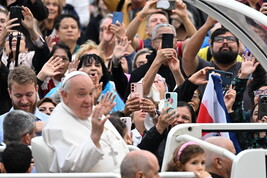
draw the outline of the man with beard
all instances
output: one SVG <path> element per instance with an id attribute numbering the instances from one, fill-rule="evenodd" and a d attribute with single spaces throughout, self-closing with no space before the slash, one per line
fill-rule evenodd
<path id="1" fill-rule="evenodd" d="M 214 67 L 216 69 L 231 72 L 233 73 L 232 79 L 237 76 L 239 70 L 241 66 L 241 63 L 237 62 L 236 59 L 239 49 L 239 41 L 230 31 L 223 27 L 216 30 L 212 33 L 210 40 L 210 47 L 212 55 L 215 59 L 212 61 L 206 61 L 197 56 L 197 54 L 205 37 L 208 32 L 214 25 L 218 21 L 216 21 L 209 16 L 206 22 L 186 43 L 185 48 L 183 52 L 183 56 L 182 63 L 184 71 L 187 76 L 191 75 L 197 71 L 207 66 Z"/>
<path id="2" fill-rule="evenodd" d="M 0 116 L 0 142 L 4 141 L 3 140 L 3 122 L 5 117 L 10 111 L 14 110 L 21 110 L 34 114 L 36 118 L 36 121 L 37 135 L 40 135 L 44 126 L 45 123 L 48 118 L 48 116 L 42 113 L 38 110 L 36 106 L 37 102 L 37 95 L 38 91 L 37 80 L 35 73 L 33 70 L 25 66 L 20 66 L 15 68 L 9 73 L 8 78 L 8 90 L 10 97 L 12 101 L 12 107 L 9 112 L 6 113 Z"/>

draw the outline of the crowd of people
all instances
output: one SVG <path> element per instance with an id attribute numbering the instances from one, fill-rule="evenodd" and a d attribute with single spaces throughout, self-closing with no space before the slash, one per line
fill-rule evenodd
<path id="1" fill-rule="evenodd" d="M 234 34 L 223 26 L 216 20 L 181 0 L 176 0 L 175 10 L 167 11 L 155 8 L 158 0 L 46 0 L 0 0 L 0 113 L 0 143 L 7 147 L 1 155 L 0 171 L 9 173 L 18 172 L 36 172 L 30 151 L 26 145 L 30 145 L 33 137 L 42 136 L 47 145 L 55 151 L 49 172 L 120 172 L 122 177 L 158 177 L 164 156 L 164 152 L 168 133 L 176 125 L 197 122 L 202 97 L 208 82 L 207 74 L 214 69 L 233 73 L 230 77 L 231 85 L 223 86 L 224 102 L 231 122 L 267 123 L 267 115 L 259 115 L 262 109 L 259 105 L 260 97 L 267 94 L 267 77 L 266 72 L 257 60 Z M 189 171 L 201 178 L 217 177 L 230 178 L 231 170 L 231 160 L 203 149 L 196 142 L 185 142 L 175 149 L 172 160 L 168 163 L 168 171 Z M 253 148 L 267 148 L 267 139 L 266 132 L 248 132 L 236 134 L 241 150 Z M 206 141 L 226 149 L 235 154 L 236 151 L 232 142 L 225 137 L 208 137 Z M 177 92 L 177 108 L 171 111 L 164 105 L 166 92 Z M 261 1 L 242 0 L 242 2 L 267 15 L 267 4 Z M 19 6 L 23 17 L 20 23 L 17 18 L 10 19 L 10 10 L 14 6 Z M 162 48 L 164 34 L 173 34 L 172 47 Z M 123 22 L 112 23 L 113 11 L 123 11 Z M 138 94 L 133 94 L 133 83 L 141 84 L 142 88 Z M 142 150 L 129 152 L 127 145 L 134 145 Z M 130 127 L 120 118 L 130 118 Z M 267 27 L 258 27 L 266 33 Z"/>

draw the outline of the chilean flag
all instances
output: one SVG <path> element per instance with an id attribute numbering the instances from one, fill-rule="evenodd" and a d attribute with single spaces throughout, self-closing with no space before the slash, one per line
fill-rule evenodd
<path id="1" fill-rule="evenodd" d="M 202 99 L 200 108 L 198 116 L 197 123 L 229 123 L 230 121 L 229 117 L 224 101 L 221 79 L 218 75 L 209 74 L 209 80 L 207 85 Z M 230 139 L 233 141 L 236 148 L 237 153 L 238 152 L 240 151 L 240 147 L 235 137 L 235 133 L 222 132 L 224 133 L 220 133 L 220 135 Z M 205 133 L 207 134 L 202 137 L 208 137 L 209 134 Z"/>

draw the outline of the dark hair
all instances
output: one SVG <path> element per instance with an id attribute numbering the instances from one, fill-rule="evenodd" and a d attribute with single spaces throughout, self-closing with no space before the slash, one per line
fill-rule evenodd
<path id="1" fill-rule="evenodd" d="M 55 29 L 58 30 L 59 30 L 60 25 L 61 21 L 65 18 L 70 18 L 74 19 L 77 23 L 79 30 L 80 28 L 80 24 L 79 19 L 75 16 L 71 14 L 62 14 L 58 16 L 57 17 L 55 21 Z"/>
<path id="2" fill-rule="evenodd" d="M 186 142 L 176 148 L 173 153 L 173 156 L 170 162 L 168 163 L 167 170 L 168 171 L 186 171 L 184 170 L 183 170 L 183 166 L 192 158 L 200 154 L 204 154 L 205 153 L 203 149 L 197 144 L 187 145 L 182 151 L 178 157 L 178 154 L 180 149 Z M 179 156 L 179 161 L 178 159 Z"/>
<path id="3" fill-rule="evenodd" d="M 122 137 L 124 137 L 126 133 L 126 128 L 127 128 L 125 123 L 120 119 L 121 118 L 115 115 L 111 115 L 109 119 L 109 120 L 113 125 Z"/>
<path id="4" fill-rule="evenodd" d="M 254 104 L 251 111 L 250 116 L 250 122 L 253 116 L 253 113 L 255 109 L 258 105 L 258 103 L 256 104 Z"/>
<path id="5" fill-rule="evenodd" d="M 61 42 L 57 42 L 59 43 L 56 43 L 56 45 L 54 45 L 51 52 L 51 55 L 52 57 L 57 49 L 62 49 L 66 52 L 70 62 L 72 61 L 72 55 L 70 51 L 70 48 L 65 44 Z"/>
<path id="6" fill-rule="evenodd" d="M 213 46 L 214 40 L 214 38 L 220 35 L 222 35 L 228 32 L 233 33 L 231 32 L 227 29 L 224 27 L 222 27 L 217 29 L 211 34 L 210 40 L 211 38 L 211 46 Z M 234 36 L 236 40 L 238 45 L 239 45 L 239 41 L 237 37 L 235 36 Z"/>
<path id="7" fill-rule="evenodd" d="M 2 161 L 7 173 L 26 173 L 31 165 L 32 155 L 31 149 L 26 145 L 22 143 L 18 142 L 13 142 L 9 144 L 8 143 L 3 153 Z"/>
<path id="8" fill-rule="evenodd" d="M 187 108 L 190 112 L 192 120 L 192 123 L 196 123 L 196 116 L 194 111 L 191 105 L 190 105 L 186 102 L 182 101 L 178 101 L 177 107 L 187 107 Z"/>
<path id="9" fill-rule="evenodd" d="M 44 103 L 47 102 L 48 102 L 52 103 L 55 107 L 57 104 L 52 98 L 46 97 L 42 99 L 37 102 L 37 107 L 38 107 Z"/>
<path id="10" fill-rule="evenodd" d="M 81 58 L 77 60 L 80 60 L 80 62 L 77 69 L 78 70 L 84 66 L 84 65 L 89 63 L 90 64 L 94 61 L 95 61 L 101 64 L 103 75 L 100 80 L 100 82 L 103 82 L 103 90 L 104 88 L 108 82 L 109 80 L 109 75 L 107 67 L 106 67 L 104 62 L 102 58 L 99 56 L 95 54 L 86 54 L 82 56 L 81 57 Z"/>

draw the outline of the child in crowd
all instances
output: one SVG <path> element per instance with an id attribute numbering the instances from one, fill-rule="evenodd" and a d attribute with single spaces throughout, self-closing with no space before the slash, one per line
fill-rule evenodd
<path id="1" fill-rule="evenodd" d="M 204 151 L 197 143 L 189 141 L 184 143 L 175 149 L 172 160 L 168 163 L 168 166 L 167 171 L 179 171 L 194 172 L 198 177 L 201 175 L 206 175 L 203 177 L 211 177 L 208 172 L 205 171 L 205 153 Z"/>

